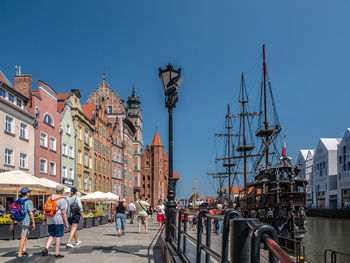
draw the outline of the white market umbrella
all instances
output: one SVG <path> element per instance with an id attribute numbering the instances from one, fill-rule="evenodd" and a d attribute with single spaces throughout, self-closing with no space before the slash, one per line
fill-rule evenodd
<path id="1" fill-rule="evenodd" d="M 108 200 L 105 201 L 118 201 L 119 200 L 119 196 L 116 195 L 110 192 L 109 192 L 105 194 L 107 196 Z"/>
<path id="2" fill-rule="evenodd" d="M 108 195 L 107 197 L 106 193 L 103 193 L 99 191 L 89 194 L 85 195 L 86 196 L 81 197 L 81 201 L 88 202 L 103 201 L 107 201 L 108 199 Z"/>
<path id="3" fill-rule="evenodd" d="M 17 194 L 17 197 L 19 192 L 22 187 L 27 187 L 32 190 L 33 190 L 32 194 L 48 194 L 52 192 L 52 188 L 42 183 L 35 177 L 29 174 L 19 170 L 13 170 L 15 171 L 10 171 L 2 173 L 0 173 L 0 193 L 4 193 Z"/>
<path id="4" fill-rule="evenodd" d="M 55 190 L 57 185 L 58 185 L 60 184 L 56 182 L 48 179 L 46 178 L 36 178 L 41 184 L 53 189 L 54 190 Z M 69 193 L 70 192 L 70 188 L 66 186 L 64 186 L 64 191 L 65 193 Z"/>

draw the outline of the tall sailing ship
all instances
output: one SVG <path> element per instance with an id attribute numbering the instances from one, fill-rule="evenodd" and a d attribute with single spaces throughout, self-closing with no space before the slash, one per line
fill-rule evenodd
<path id="1" fill-rule="evenodd" d="M 227 133 L 221 135 L 227 137 L 228 145 L 225 157 L 215 159 L 224 162 L 230 169 L 214 175 L 222 181 L 228 176 L 229 198 L 233 199 L 231 192 L 232 187 L 235 183 L 234 179 L 243 174 L 244 185 L 239 194 L 234 200 L 234 207 L 241 212 L 243 217 L 256 218 L 265 223 L 271 224 L 276 230 L 280 239 L 280 243 L 293 252 L 297 250 L 306 230 L 306 217 L 305 213 L 306 201 L 306 189 L 307 181 L 299 176 L 299 167 L 291 162 L 291 158 L 286 155 L 285 142 L 281 155 L 277 148 L 277 139 L 282 129 L 280 125 L 271 87 L 268 77 L 265 56 L 265 44 L 263 47 L 262 80 L 260 90 L 260 99 L 259 110 L 253 112 L 249 111 L 248 99 L 243 72 L 241 80 L 239 102 L 241 106 L 241 112 L 237 114 L 230 114 L 229 109 L 226 118 L 226 127 Z M 231 119 L 238 119 L 239 133 L 231 134 L 232 126 Z M 257 119 L 257 128 L 254 133 L 253 123 Z M 254 147 L 256 139 L 258 147 Z M 230 141 L 233 135 L 235 140 Z"/>

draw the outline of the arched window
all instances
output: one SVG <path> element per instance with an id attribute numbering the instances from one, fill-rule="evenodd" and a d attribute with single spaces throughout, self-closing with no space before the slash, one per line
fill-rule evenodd
<path id="1" fill-rule="evenodd" d="M 46 113 L 44 116 L 44 117 L 43 121 L 47 124 L 51 126 L 54 126 L 54 123 L 52 118 L 50 114 Z"/>

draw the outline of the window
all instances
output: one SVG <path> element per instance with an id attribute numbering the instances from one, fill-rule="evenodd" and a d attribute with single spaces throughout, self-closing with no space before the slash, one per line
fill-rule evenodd
<path id="1" fill-rule="evenodd" d="M 5 148 L 5 159 L 4 161 L 6 165 L 14 165 L 14 155 L 13 150 Z"/>
<path id="2" fill-rule="evenodd" d="M 78 163 L 78 164 L 82 164 L 82 158 L 81 160 L 82 155 L 81 157 L 81 151 L 78 151 L 77 155 Z"/>
<path id="3" fill-rule="evenodd" d="M 113 178 L 117 178 L 117 169 L 115 168 L 113 168 Z"/>
<path id="4" fill-rule="evenodd" d="M 118 185 L 118 196 L 121 196 L 121 187 L 122 186 Z"/>
<path id="5" fill-rule="evenodd" d="M 109 123 L 109 127 L 112 128 L 112 123 Z"/>
<path id="6" fill-rule="evenodd" d="M 92 166 L 92 159 L 93 158 L 89 157 L 89 167 L 91 170 Z"/>
<path id="7" fill-rule="evenodd" d="M 119 143 L 118 138 L 115 139 L 116 145 L 120 144 Z"/>
<path id="8" fill-rule="evenodd" d="M 114 150 L 113 153 L 113 161 L 117 161 L 117 154 Z"/>
<path id="9" fill-rule="evenodd" d="M 56 138 L 50 136 L 50 150 L 56 151 Z"/>
<path id="10" fill-rule="evenodd" d="M 85 167 L 89 167 L 89 155 L 88 151 L 85 150 L 84 153 L 84 165 Z"/>
<path id="11" fill-rule="evenodd" d="M 6 91 L 5 90 L 0 88 L 0 97 L 4 98 L 5 100 L 6 96 Z"/>
<path id="12" fill-rule="evenodd" d="M 71 126 L 68 124 L 67 123 L 66 129 L 66 133 L 69 135 L 71 135 Z"/>
<path id="13" fill-rule="evenodd" d="M 118 179 L 121 179 L 121 171 L 118 167 Z"/>
<path id="14" fill-rule="evenodd" d="M 99 144 L 99 153 L 102 153 L 102 145 L 100 141 Z"/>
<path id="15" fill-rule="evenodd" d="M 5 122 L 5 130 L 10 133 L 14 133 L 14 119 L 11 117 L 6 115 Z"/>
<path id="16" fill-rule="evenodd" d="M 118 162 L 121 162 L 121 155 L 122 154 L 118 153 Z"/>
<path id="17" fill-rule="evenodd" d="M 89 186 L 88 190 L 91 191 L 92 190 L 92 186 L 91 179 L 89 179 Z"/>
<path id="18" fill-rule="evenodd" d="M 112 113 L 112 106 L 108 106 L 108 113 Z"/>
<path id="19" fill-rule="evenodd" d="M 100 125 L 99 128 L 99 134 L 102 134 L 102 129 Z"/>
<path id="20" fill-rule="evenodd" d="M 47 160 L 45 159 L 40 158 L 40 172 L 43 173 L 47 173 Z"/>
<path id="21" fill-rule="evenodd" d="M 113 194 L 117 194 L 116 191 L 116 186 L 117 185 L 113 184 Z"/>
<path id="22" fill-rule="evenodd" d="M 44 115 L 44 117 L 43 121 L 47 124 L 51 126 L 54 126 L 54 123 L 52 117 L 51 118 L 50 113 L 49 115 L 48 113 Z"/>
<path id="23" fill-rule="evenodd" d="M 106 155 L 106 147 L 107 146 L 103 145 L 103 155 Z"/>
<path id="24" fill-rule="evenodd" d="M 55 162 L 51 162 L 50 160 L 49 165 L 49 173 L 51 176 L 55 176 L 56 174 L 56 164 Z"/>
<path id="25" fill-rule="evenodd" d="M 74 158 L 74 151 L 72 146 L 70 146 L 69 149 L 69 156 L 70 158 Z"/>
<path id="26" fill-rule="evenodd" d="M 89 146 L 92 147 L 92 142 L 93 140 L 91 135 L 89 135 Z"/>
<path id="27" fill-rule="evenodd" d="M 81 176 L 78 176 L 77 181 L 77 187 L 80 188 L 81 188 Z"/>
<path id="28" fill-rule="evenodd" d="M 98 140 L 94 139 L 94 150 L 97 151 L 97 141 Z"/>
<path id="29" fill-rule="evenodd" d="M 69 178 L 74 179 L 74 172 L 73 168 L 69 168 Z"/>
<path id="30" fill-rule="evenodd" d="M 63 166 L 62 169 L 62 176 L 66 178 L 67 178 L 67 167 Z"/>
<path id="31" fill-rule="evenodd" d="M 88 191 L 89 183 L 89 173 L 85 172 L 84 173 L 84 180 L 83 178 L 84 182 L 84 190 Z"/>
<path id="32" fill-rule="evenodd" d="M 110 158 L 110 150 L 108 146 L 107 149 L 107 157 Z"/>
<path id="33" fill-rule="evenodd" d="M 78 136 L 79 140 L 82 140 L 82 130 L 80 126 L 78 126 Z"/>
<path id="34" fill-rule="evenodd" d="M 106 131 L 104 127 L 103 130 L 103 136 L 106 137 Z"/>
<path id="35" fill-rule="evenodd" d="M 88 145 L 89 145 L 89 134 L 87 129 L 85 129 L 84 139 L 84 143 Z"/>
<path id="36" fill-rule="evenodd" d="M 27 154 L 21 153 L 20 154 L 20 168 L 28 168 Z"/>
<path id="37" fill-rule="evenodd" d="M 48 144 L 48 142 L 47 137 L 48 137 L 46 133 L 40 132 L 40 146 L 45 147 L 47 148 Z"/>
<path id="38" fill-rule="evenodd" d="M 22 108 L 22 100 L 21 100 L 17 98 L 16 103 L 17 106 L 21 108 Z"/>
<path id="39" fill-rule="evenodd" d="M 9 102 L 14 103 L 15 102 L 15 98 L 12 94 L 8 94 L 8 98 Z"/>
<path id="40" fill-rule="evenodd" d="M 62 154 L 66 156 L 68 156 L 68 149 L 67 144 L 63 143 L 62 146 Z"/>
<path id="41" fill-rule="evenodd" d="M 20 127 L 20 137 L 27 139 L 28 137 L 28 130 L 27 125 L 21 122 Z"/>

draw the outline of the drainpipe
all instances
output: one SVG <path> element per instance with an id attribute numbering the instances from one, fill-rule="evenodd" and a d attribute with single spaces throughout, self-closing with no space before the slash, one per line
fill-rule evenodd
<path id="1" fill-rule="evenodd" d="M 39 120 L 40 112 L 38 108 L 36 108 L 36 116 L 34 120 L 33 127 L 34 125 L 34 176 L 37 176 L 36 167 L 37 167 L 36 162 L 37 158 L 36 158 L 37 142 L 36 144 L 37 140 L 37 131 L 39 123 Z"/>

